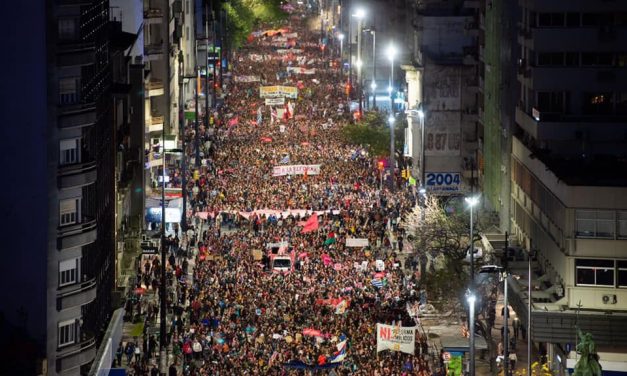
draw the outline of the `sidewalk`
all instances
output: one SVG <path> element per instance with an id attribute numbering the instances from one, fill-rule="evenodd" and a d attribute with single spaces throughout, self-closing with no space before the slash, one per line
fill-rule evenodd
<path id="1" fill-rule="evenodd" d="M 142 311 L 138 318 L 134 320 L 130 318 L 125 319 L 123 326 L 122 342 L 123 350 L 128 342 L 133 342 L 141 347 L 141 356 L 143 360 L 145 355 L 144 340 L 144 333 L 147 316 L 147 308 L 152 302 L 152 306 L 159 307 L 160 301 L 159 297 L 155 291 L 148 287 L 142 295 L 141 302 Z M 147 363 L 149 371 L 153 367 L 159 367 L 159 348 L 160 312 L 149 322 L 146 331 L 146 337 L 149 338 L 154 335 L 157 342 L 155 355 L 150 357 Z M 191 247 L 191 245 L 188 249 L 187 257 L 176 260 L 181 262 L 186 259 L 188 264 L 186 280 L 190 287 L 193 282 L 193 276 L 195 268 L 195 257 L 198 251 L 197 246 Z M 136 357 L 132 355 L 130 363 L 127 359 L 126 353 L 122 357 L 121 367 L 128 369 L 134 366 Z M 174 362 L 172 344 L 166 348 L 167 367 Z M 168 332 L 171 325 L 170 321 L 166 320 L 166 328 Z M 202 235 L 203 227 L 202 222 L 197 233 Z M 168 316 L 172 314 L 171 309 L 168 309 Z M 117 349 L 117 345 L 114 345 L 114 353 Z M 136 316 L 135 310 L 132 316 Z M 182 308 L 187 308 L 183 304 Z M 181 371 L 179 363 L 179 372 Z"/>

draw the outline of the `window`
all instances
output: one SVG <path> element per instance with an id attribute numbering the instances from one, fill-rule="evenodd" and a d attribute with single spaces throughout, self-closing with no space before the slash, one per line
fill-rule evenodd
<path id="1" fill-rule="evenodd" d="M 62 200 L 59 203 L 59 210 L 60 218 L 59 220 L 60 226 L 71 225 L 79 222 L 78 219 L 78 207 L 79 199 L 74 198 L 70 199 Z"/>
<path id="2" fill-rule="evenodd" d="M 581 60 L 582 66 L 613 66 L 613 53 L 603 53 L 597 52 L 595 53 L 582 53 Z"/>
<path id="3" fill-rule="evenodd" d="M 79 138 L 73 139 L 60 140 L 60 164 L 63 165 L 71 164 L 79 162 Z"/>
<path id="4" fill-rule="evenodd" d="M 59 104 L 73 104 L 79 102 L 79 93 L 78 89 L 79 85 L 79 79 L 76 77 L 72 77 L 68 78 L 61 78 L 59 81 Z"/>
<path id="5" fill-rule="evenodd" d="M 618 227 L 617 225 L 618 231 L 618 237 L 621 238 L 627 238 L 627 211 L 621 211 L 619 212 L 618 213 Z"/>
<path id="6" fill-rule="evenodd" d="M 577 52 L 566 52 L 565 55 L 565 60 L 564 62 L 566 66 L 579 66 L 579 53 Z"/>
<path id="7" fill-rule="evenodd" d="M 569 27 L 579 27 L 580 25 L 580 18 L 581 18 L 579 13 L 566 13 L 566 26 Z"/>
<path id="8" fill-rule="evenodd" d="M 538 27 L 564 27 L 564 14 L 560 13 L 540 13 L 538 16 Z"/>
<path id="9" fill-rule="evenodd" d="M 581 286 L 615 286 L 614 274 L 615 272 L 615 264 L 614 260 L 576 259 L 576 285 Z"/>
<path id="10" fill-rule="evenodd" d="M 185 35 L 186 37 L 185 38 L 187 42 L 189 39 L 190 33 L 190 29 L 188 25 L 186 28 Z"/>
<path id="11" fill-rule="evenodd" d="M 581 25 L 585 27 L 607 26 L 612 25 L 614 21 L 612 13 L 583 13 L 581 19 Z"/>
<path id="12" fill-rule="evenodd" d="M 59 262 L 59 287 L 73 284 L 78 281 L 78 259 L 74 258 L 74 259 L 66 260 Z"/>
<path id="13" fill-rule="evenodd" d="M 560 66 L 564 65 L 564 53 L 558 52 L 547 52 L 543 53 L 538 53 L 537 66 Z"/>
<path id="14" fill-rule="evenodd" d="M 76 339 L 76 320 L 69 320 L 67 321 L 63 321 L 58 324 L 58 343 L 59 347 L 66 346 L 75 343 Z"/>
<path id="15" fill-rule="evenodd" d="M 611 114 L 612 110 L 612 93 L 607 92 L 605 93 L 584 93 L 584 100 L 583 113 L 587 115 L 599 114 L 600 115 L 606 115 Z"/>
<path id="16" fill-rule="evenodd" d="M 540 112 L 548 112 L 559 113 L 563 112 L 564 108 L 564 96 L 562 92 L 537 92 L 537 107 Z"/>
<path id="17" fill-rule="evenodd" d="M 76 19 L 72 18 L 60 18 L 58 22 L 58 36 L 60 40 L 73 40 L 77 39 L 76 32 Z"/>
<path id="18" fill-rule="evenodd" d="M 576 210 L 576 233 L 577 237 L 611 238 L 613 238 L 615 233 L 615 216 L 613 211 L 600 211 L 580 210 Z"/>
<path id="19" fill-rule="evenodd" d="M 627 260 L 617 260 L 617 268 L 618 274 L 617 283 L 618 287 L 623 287 L 623 288 L 627 287 Z"/>

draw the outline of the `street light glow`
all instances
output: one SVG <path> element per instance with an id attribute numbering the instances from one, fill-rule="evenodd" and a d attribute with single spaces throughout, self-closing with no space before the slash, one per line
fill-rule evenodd
<path id="1" fill-rule="evenodd" d="M 372 82 L 370 86 L 372 90 L 376 89 L 377 85 L 376 86 L 376 82 Z"/>
<path id="2" fill-rule="evenodd" d="M 420 119 L 424 119 L 425 114 L 423 110 L 422 111 L 421 109 L 417 111 L 418 115 Z"/>
<path id="3" fill-rule="evenodd" d="M 475 206 L 479 201 L 479 197 L 477 196 L 472 196 L 470 197 L 466 197 L 465 200 L 466 202 L 471 208 Z"/>
<path id="4" fill-rule="evenodd" d="M 387 87 L 389 88 L 387 89 L 390 94 L 392 93 L 393 89 L 391 85 Z"/>
<path id="5" fill-rule="evenodd" d="M 394 45 L 391 44 L 387 49 L 386 53 L 389 59 L 392 60 L 393 60 L 397 52 L 397 51 Z"/>
<path id="6" fill-rule="evenodd" d="M 364 18 L 365 16 L 365 10 L 362 8 L 358 8 L 353 16 L 357 18 Z"/>
<path id="7" fill-rule="evenodd" d="M 344 38 L 344 34 L 343 33 L 339 33 L 337 37 L 341 42 Z"/>
<path id="8" fill-rule="evenodd" d="M 362 64 L 363 64 L 361 60 L 357 60 L 355 63 L 355 65 L 359 70 L 362 66 Z"/>
<path id="9" fill-rule="evenodd" d="M 395 117 L 392 115 L 391 114 L 388 118 L 388 122 L 391 124 L 393 124 L 395 120 Z"/>
<path id="10" fill-rule="evenodd" d="M 473 294 L 472 294 L 467 297 L 467 300 L 470 305 L 474 306 L 474 305 L 476 301 L 476 296 Z"/>

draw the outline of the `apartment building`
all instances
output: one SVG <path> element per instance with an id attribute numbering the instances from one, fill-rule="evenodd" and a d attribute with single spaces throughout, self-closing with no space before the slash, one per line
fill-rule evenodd
<path id="1" fill-rule="evenodd" d="M 502 230 L 509 230 L 525 251 L 532 250 L 536 256 L 531 260 L 532 274 L 531 311 L 532 339 L 538 348 L 546 349 L 551 366 L 561 372 L 573 366 L 575 361 L 576 326 L 591 333 L 600 350 L 603 370 L 624 372 L 626 364 L 613 362 L 627 338 L 627 269 L 627 180 L 623 174 L 627 169 L 627 115 L 624 89 L 627 85 L 625 44 L 627 40 L 627 4 L 613 1 L 592 2 L 580 1 L 493 0 L 481 2 L 480 24 L 485 36 L 480 39 L 480 56 L 484 62 L 481 76 L 482 104 L 481 118 L 483 147 L 481 168 L 483 187 L 488 204 L 500 213 Z M 527 256 L 520 255 L 508 265 L 516 277 L 512 281 L 512 305 L 518 316 L 527 317 Z"/>
<path id="2" fill-rule="evenodd" d="M 466 1 L 461 6 L 434 1 L 412 2 L 413 17 L 411 31 L 413 43 L 408 45 L 411 49 L 411 63 L 402 65 L 407 85 L 408 121 L 405 137 L 405 156 L 412 159 L 412 174 L 422 180 L 423 174 L 427 191 L 436 194 L 457 194 L 471 191 L 477 184 L 476 162 L 478 146 L 478 96 L 479 90 L 477 48 L 479 3 Z"/>
<path id="3" fill-rule="evenodd" d="M 24 366 L 34 374 L 75 375 L 86 373 L 101 341 L 113 308 L 115 228 L 114 222 L 115 180 L 115 119 L 119 114 L 114 111 L 118 95 L 124 95 L 124 85 L 117 85 L 115 81 L 125 79 L 119 75 L 124 62 L 121 52 L 129 46 L 133 36 L 125 35 L 109 19 L 109 2 L 105 0 L 81 1 L 58 0 L 47 2 L 44 9 L 32 8 L 35 19 L 24 22 L 11 21 L 13 37 L 39 32 L 46 37 L 38 44 L 28 45 L 34 51 L 20 54 L 18 48 L 10 53 L 24 60 L 12 67 L 11 73 L 26 79 L 40 69 L 45 71 L 43 79 L 23 83 L 29 90 L 20 100 L 32 104 L 31 110 L 18 112 L 13 107 L 3 110 L 14 124 L 24 122 L 31 130 L 15 130 L 13 142 L 24 141 L 11 157 L 30 162 L 37 173 L 30 175 L 30 183 L 5 198 L 8 208 L 30 197 L 42 197 L 44 202 L 33 211 L 34 203 L 24 202 L 18 225 L 13 227 L 16 239 L 10 244 L 14 254 L 7 255 L 9 267 L 3 277 L 3 312 L 7 320 L 2 335 L 13 333 L 19 340 L 4 345 L 15 349 L 21 341 L 28 341 L 30 351 L 17 353 L 14 362 Z M 26 280 L 28 288 L 7 288 L 21 279 Z M 32 139 L 21 139 L 22 132 L 34 132 L 37 136 Z M 22 95 L 22 89 L 12 86 L 16 96 Z M 16 323 L 15 310 L 20 312 Z"/>

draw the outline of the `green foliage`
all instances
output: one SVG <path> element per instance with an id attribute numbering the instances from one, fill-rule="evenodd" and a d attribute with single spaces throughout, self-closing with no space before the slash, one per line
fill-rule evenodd
<path id="1" fill-rule="evenodd" d="M 371 154 L 375 156 L 385 156 L 389 155 L 390 136 L 390 131 L 384 113 L 374 112 L 365 112 L 363 118 L 359 123 L 347 125 L 342 129 L 342 134 L 346 142 L 360 145 L 368 147 Z M 395 150 L 401 150 L 403 143 L 403 127 L 402 123 L 395 126 Z"/>
<path id="2" fill-rule="evenodd" d="M 240 47 L 254 29 L 262 24 L 272 24 L 285 19 L 287 14 L 280 9 L 280 0 L 231 0 L 222 4 L 227 14 L 227 22 L 228 34 L 231 45 L 235 48 Z"/>

